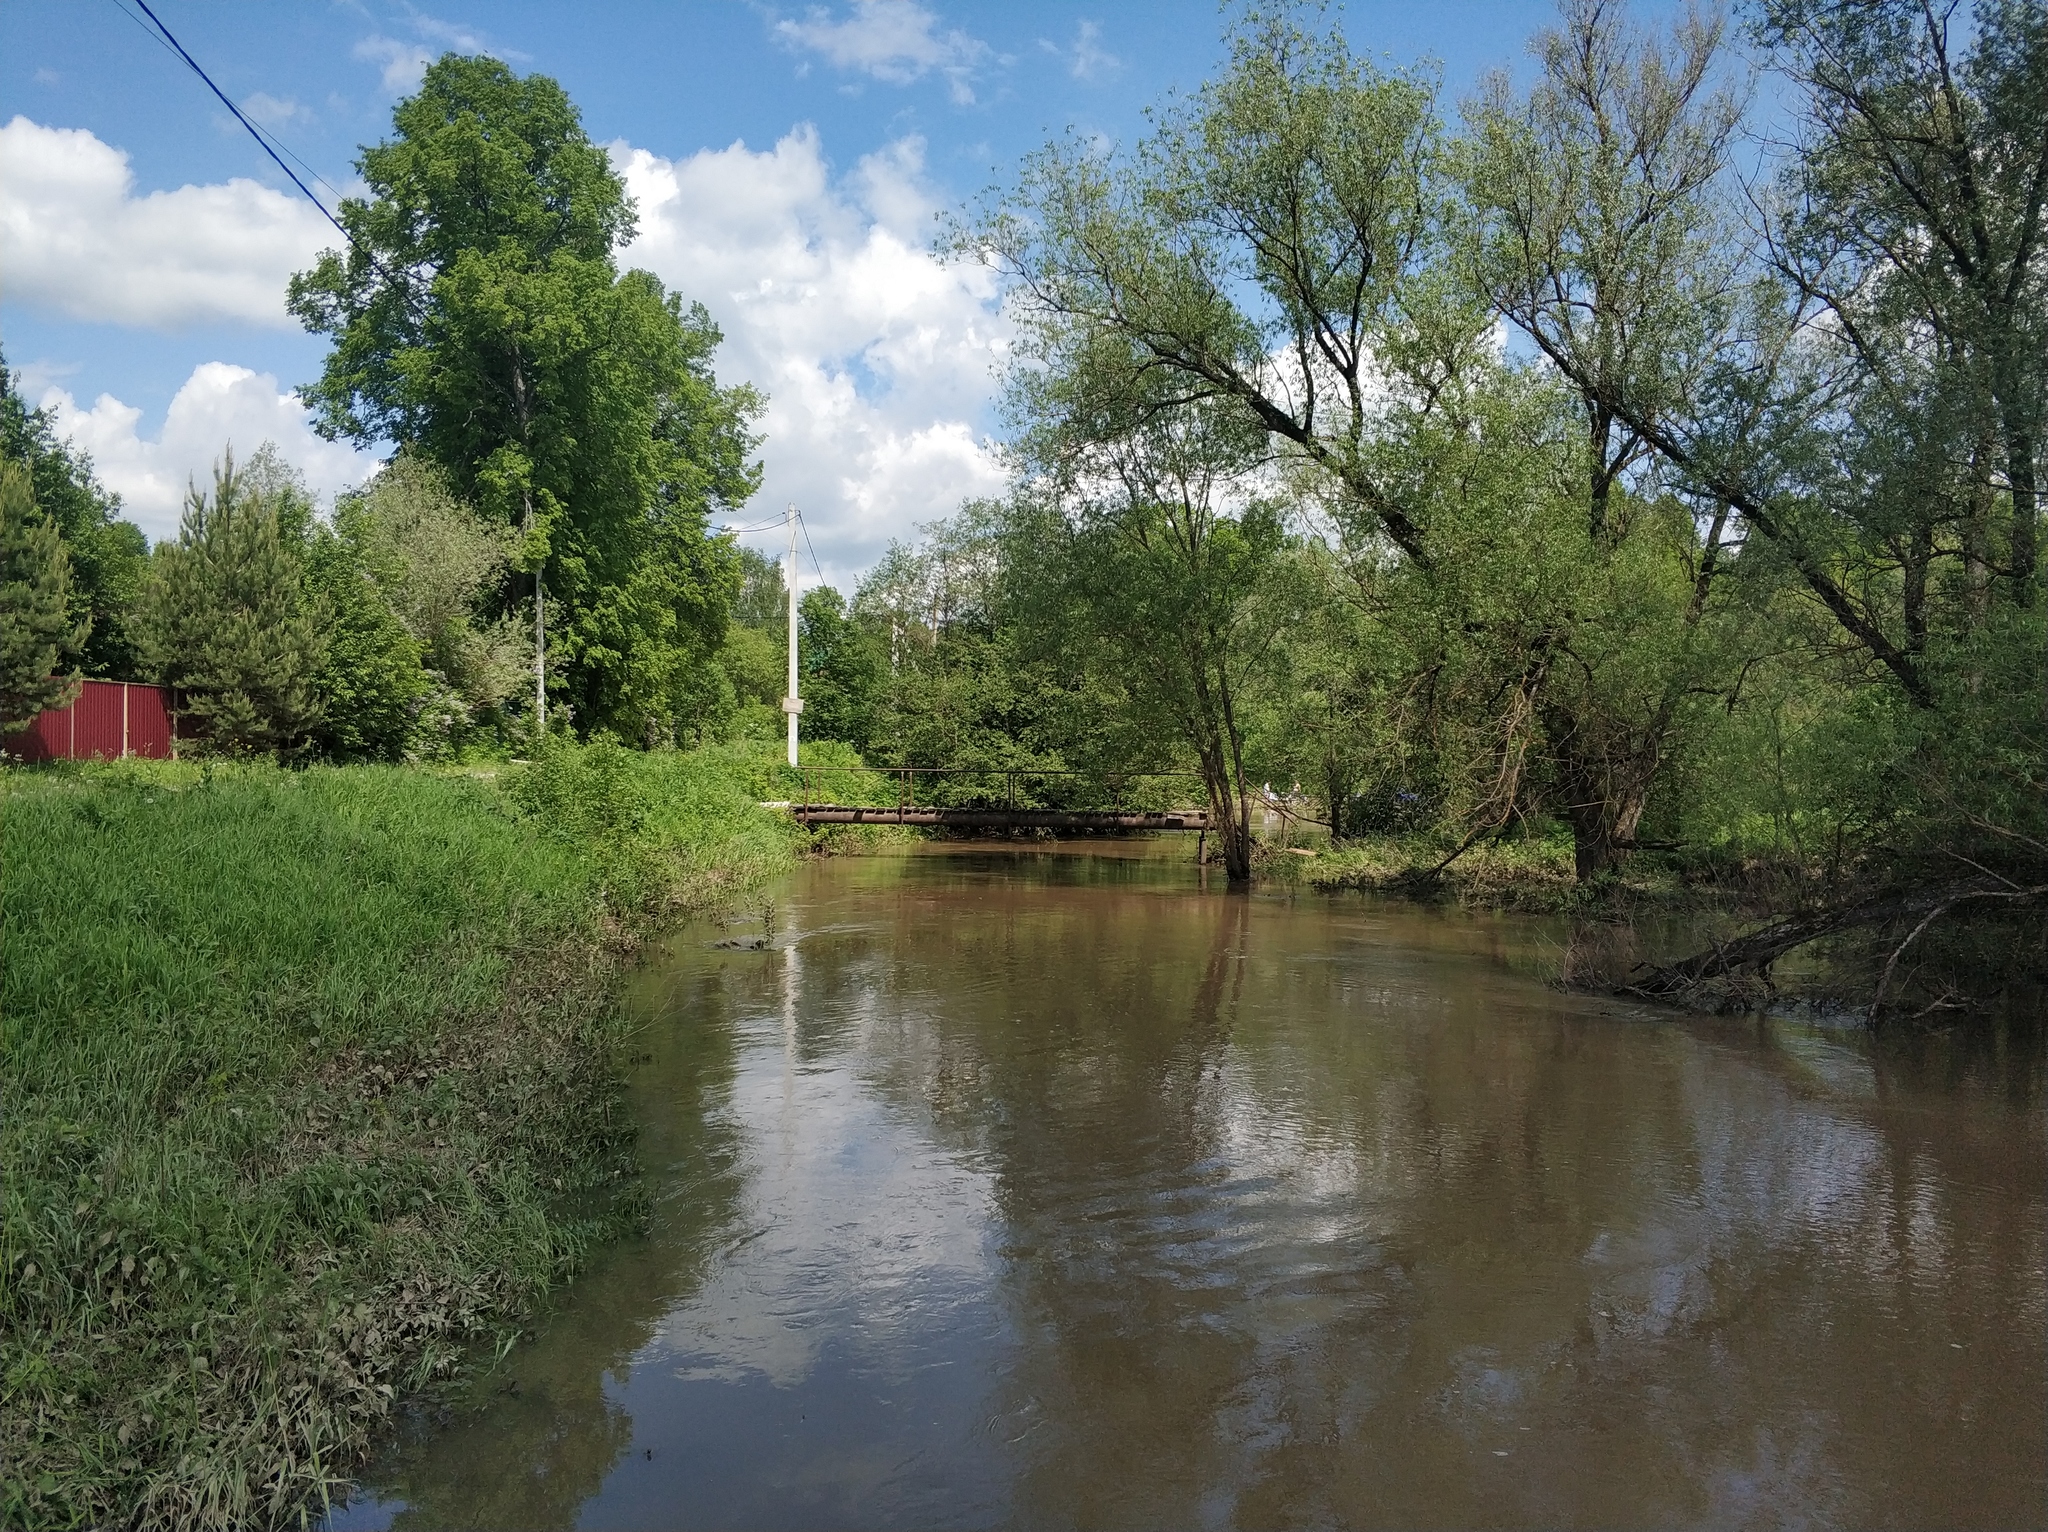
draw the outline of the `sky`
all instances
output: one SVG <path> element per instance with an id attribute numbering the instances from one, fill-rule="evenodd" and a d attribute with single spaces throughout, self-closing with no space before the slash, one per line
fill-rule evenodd
<path id="1" fill-rule="evenodd" d="M 1128 144 L 1144 132 L 1146 107 L 1198 86 L 1221 59 L 1227 13 L 1199 0 L 1000 4 L 945 0 L 837 0 L 830 4 L 435 3 L 431 10 L 377 0 L 149 0 L 155 11 L 218 85 L 322 178 L 301 174 L 327 202 L 362 189 L 353 169 L 360 147 L 389 135 L 391 109 L 442 51 L 485 52 L 560 80 L 638 201 L 639 235 L 619 256 L 707 307 L 724 332 L 718 375 L 765 393 L 762 491 L 733 521 L 761 524 L 801 505 L 820 576 L 847 590 L 888 544 L 1002 486 L 995 405 L 1008 330 L 993 279 L 933 254 L 939 216 L 1012 176 L 1021 156 L 1066 131 Z M 186 486 L 230 443 L 241 454 L 271 440 L 325 498 L 368 477 L 380 454 L 316 436 L 293 390 L 317 377 L 327 345 L 284 313 L 285 282 L 338 237 L 196 76 L 143 26 L 132 0 L 8 0 L 0 6 L 0 344 L 29 401 L 45 407 L 152 539 L 173 535 Z M 1388 65 L 1438 68 L 1449 109 L 1495 67 L 1528 78 L 1527 40 L 1555 15 L 1549 0 L 1358 0 L 1330 11 L 1358 49 Z M 766 551 L 778 542 L 768 530 L 746 538 Z"/>

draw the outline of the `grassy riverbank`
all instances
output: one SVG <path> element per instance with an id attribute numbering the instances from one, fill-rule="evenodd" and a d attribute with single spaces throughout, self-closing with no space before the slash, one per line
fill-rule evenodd
<path id="1" fill-rule="evenodd" d="M 449 1372 L 475 1339 L 502 1330 L 637 1214 L 618 1088 L 630 1030 L 613 999 L 620 958 L 662 913 L 742 894 L 795 861 L 801 832 L 753 803 L 768 767 L 740 751 L 648 757 L 602 748 L 567 750 L 488 780 L 385 767 L 283 770 L 140 765 L 7 772 L 4 791 L 4 1119 L 0 1119 L 0 1520 L 9 1525 L 250 1525 L 292 1518 L 345 1476 L 396 1396 Z"/>

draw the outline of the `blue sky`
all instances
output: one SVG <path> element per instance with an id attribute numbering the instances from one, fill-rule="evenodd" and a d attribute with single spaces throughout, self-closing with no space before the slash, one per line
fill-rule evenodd
<path id="1" fill-rule="evenodd" d="M 770 396 L 759 519 L 802 503 L 827 574 L 843 586 L 894 538 L 1000 482 L 987 437 L 1005 326 L 986 276 L 942 266 L 928 252 L 936 215 L 1005 176 L 1021 155 L 1067 128 L 1126 142 L 1143 130 L 1143 107 L 1200 82 L 1219 58 L 1224 14 L 1205 3 L 988 5 L 945 0 L 836 0 L 832 5 L 434 4 L 150 0 L 220 86 L 335 187 L 351 190 L 357 147 L 386 133 L 392 104 L 441 50 L 486 51 L 561 81 L 642 202 L 642 240 L 625 255 L 707 305 L 727 332 L 721 376 L 752 381 Z M 8 0 L 0 9 L 0 334 L 31 399 L 48 404 L 153 537 L 173 529 L 183 484 L 231 438 L 240 451 L 272 438 L 325 494 L 361 479 L 373 459 L 311 436 L 290 389 L 317 375 L 324 346 L 283 315 L 282 283 L 334 236 L 200 82 L 140 25 L 128 0 Z M 1395 65 L 1437 62 L 1450 106 L 1495 66 L 1528 74 L 1527 39 L 1554 14 L 1546 0 L 1424 4 L 1361 1 L 1336 12 L 1354 45 Z"/>

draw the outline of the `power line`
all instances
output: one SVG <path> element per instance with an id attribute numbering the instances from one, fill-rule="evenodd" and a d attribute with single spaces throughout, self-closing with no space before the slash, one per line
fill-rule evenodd
<path id="1" fill-rule="evenodd" d="M 330 182 L 310 163 L 287 144 L 274 132 L 260 125 L 251 125 L 244 122 L 271 145 L 292 159 L 316 182 L 336 198 L 337 204 L 345 194 Z M 127 0 L 112 0 L 121 13 L 135 25 L 156 45 L 175 58 L 181 58 L 180 52 L 146 20 L 129 9 Z"/>
<path id="2" fill-rule="evenodd" d="M 271 144 L 191 56 L 144 0 L 134 0 L 163 38 L 186 64 L 206 85 L 302 193 L 352 245 L 356 243 L 354 236 L 306 185 Z"/>
<path id="3" fill-rule="evenodd" d="M 144 0 L 132 0 L 153 25 L 162 42 L 197 75 L 304 196 L 391 287 L 410 311 L 416 309 L 411 291 L 395 277 L 371 249 L 365 246 L 307 186 L 278 153 L 283 143 L 273 148 L 272 137 L 252 123 L 188 52 Z M 341 194 L 296 153 L 285 149 L 340 200 Z M 123 0 L 114 1 L 127 13 Z"/>
<path id="4" fill-rule="evenodd" d="M 818 575 L 820 587 L 823 587 L 826 583 L 818 560 L 808 534 L 808 526 L 799 508 L 796 513 L 798 525 L 802 532 L 806 548 L 811 554 L 814 570 Z"/>

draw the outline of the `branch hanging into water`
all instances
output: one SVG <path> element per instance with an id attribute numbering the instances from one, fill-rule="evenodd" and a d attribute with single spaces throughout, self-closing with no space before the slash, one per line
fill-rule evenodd
<path id="1" fill-rule="evenodd" d="M 1874 1022 L 1900 955 L 1936 920 L 1960 903 L 1986 899 L 2022 902 L 2048 895 L 2048 884 L 2025 888 L 1995 876 L 1906 889 L 1849 904 L 1823 908 L 1780 920 L 1757 931 L 1668 966 L 1641 965 L 1647 972 L 1641 980 L 1623 986 L 1621 992 L 1659 999 L 1675 998 L 1713 979 L 1731 976 L 1745 970 L 1761 971 L 1786 954 L 1821 937 L 1913 916 L 1922 917 L 1886 962 L 1871 1013 Z"/>

